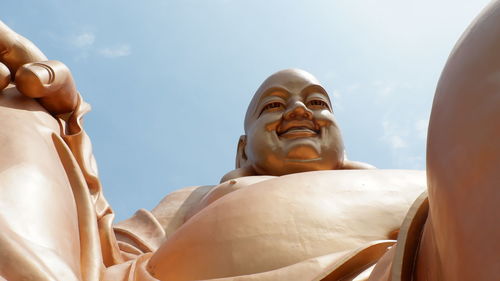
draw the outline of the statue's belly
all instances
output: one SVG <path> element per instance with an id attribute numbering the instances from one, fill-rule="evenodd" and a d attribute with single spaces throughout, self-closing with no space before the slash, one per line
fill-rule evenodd
<path id="1" fill-rule="evenodd" d="M 309 258 L 357 248 L 368 242 L 375 240 L 388 239 L 388 235 L 400 226 L 406 212 L 413 201 L 425 188 L 425 173 L 416 171 L 351 170 L 349 171 L 323 171 L 295 174 L 272 179 L 249 186 L 229 194 L 216 201 L 191 218 L 158 250 L 157 256 L 162 258 L 162 268 L 169 271 L 172 280 L 182 280 L 210 278 L 241 275 L 266 271 L 293 264 Z"/>

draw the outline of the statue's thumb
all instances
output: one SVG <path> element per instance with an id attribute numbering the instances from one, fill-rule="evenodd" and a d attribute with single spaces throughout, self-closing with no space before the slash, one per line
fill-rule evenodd
<path id="1" fill-rule="evenodd" d="M 18 69 L 15 76 L 15 81 L 17 89 L 23 94 L 29 97 L 38 99 L 41 105 L 45 107 L 51 114 L 56 115 L 72 112 L 76 108 L 78 101 L 78 95 L 75 84 L 70 71 L 64 64 L 58 61 L 49 60 L 51 61 L 37 62 L 25 64 Z"/>

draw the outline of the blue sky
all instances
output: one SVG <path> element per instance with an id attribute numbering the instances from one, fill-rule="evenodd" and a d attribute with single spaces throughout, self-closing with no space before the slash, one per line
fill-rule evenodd
<path id="1" fill-rule="evenodd" d="M 49 58 L 62 61 L 72 70 L 79 89 L 86 101 L 92 104 L 94 110 L 86 116 L 85 127 L 92 140 L 106 196 L 117 214 L 118 221 L 127 217 L 140 208 L 152 209 L 168 192 L 187 186 L 218 183 L 220 177 L 233 168 L 237 139 L 243 132 L 243 119 L 246 107 L 256 89 L 267 76 L 278 70 L 293 67 L 305 69 L 320 79 L 332 98 L 336 116 L 340 124 L 349 159 L 371 163 L 381 169 L 424 169 L 426 131 L 435 86 L 448 55 L 460 35 L 472 20 L 489 1 L 483 0 L 403 1 L 399 0 L 283 1 L 188 0 L 180 1 L 127 1 L 109 0 L 69 1 L 57 0 L 31 1 L 17 0 L 3 3 L 0 19 L 41 48 Z"/>

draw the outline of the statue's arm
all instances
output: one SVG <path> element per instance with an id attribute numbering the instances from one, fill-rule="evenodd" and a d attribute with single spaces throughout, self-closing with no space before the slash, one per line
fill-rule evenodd
<path id="1" fill-rule="evenodd" d="M 500 141 L 500 1 L 496 0 L 491 2 L 466 30 L 451 53 L 438 83 L 430 119 L 427 144 L 427 162 L 428 204 L 424 200 L 417 209 L 428 209 L 426 218 L 420 219 L 418 214 L 412 218 L 411 213 L 407 218 L 414 235 L 419 235 L 410 239 L 398 239 L 398 246 L 377 264 L 369 281 L 404 280 L 428 281 L 497 280 L 500 275 L 500 207 Z M 404 243 L 411 239 L 416 243 Z"/>
<path id="2" fill-rule="evenodd" d="M 0 276 L 8 280 L 79 280 L 81 275 L 80 266 L 80 243 L 77 219 L 77 211 L 69 181 L 61 162 L 56 148 L 53 144 L 53 137 L 57 136 L 60 130 L 57 121 L 34 100 L 21 95 L 14 87 L 10 86 L 0 92 L 0 230 Z"/>
<path id="3" fill-rule="evenodd" d="M 51 145 L 52 137 L 59 129 L 56 120 L 46 113 L 39 104 L 16 93 L 15 88 L 10 88 L 0 93 L 0 210 L 0 276 L 10 280 L 78 280 L 80 272 L 80 253 L 79 232 L 77 221 L 77 212 L 71 188 L 55 147 Z"/>
<path id="4" fill-rule="evenodd" d="M 96 220 L 96 211 L 92 203 L 86 181 L 72 150 L 82 148 L 77 146 L 70 149 L 62 138 L 66 133 L 71 134 L 72 129 L 78 126 L 79 120 L 66 119 L 79 114 L 71 114 L 83 108 L 69 70 L 61 62 L 49 61 L 35 45 L 0 22 L 0 194 L 0 230 L 0 276 L 8 280 L 91 280 L 99 278 L 103 265 Z M 65 134 L 60 126 L 68 120 Z"/>
<path id="5" fill-rule="evenodd" d="M 420 252 L 417 262 L 416 273 L 419 280 L 494 280 L 500 276 L 500 207 L 500 50 L 500 1 L 496 0 L 491 2 L 466 31 L 453 50 L 444 69 L 438 84 L 431 114 L 428 134 L 427 165 L 430 213 L 424 230 Z"/>

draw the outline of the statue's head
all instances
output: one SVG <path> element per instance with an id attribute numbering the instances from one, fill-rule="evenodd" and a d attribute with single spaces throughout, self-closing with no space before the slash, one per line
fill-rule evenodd
<path id="1" fill-rule="evenodd" d="M 267 78 L 257 90 L 247 110 L 245 121 L 245 135 L 241 136 L 239 142 L 236 163 L 236 167 L 250 169 L 257 175 L 281 175 L 306 171 L 339 169 L 344 159 L 344 148 L 341 135 L 333 114 L 332 106 L 329 96 L 318 80 L 311 74 L 299 69 L 286 69 L 278 72 Z"/>

